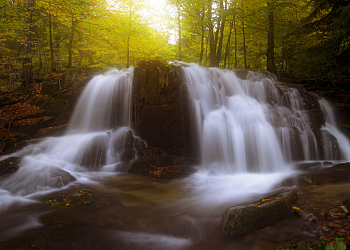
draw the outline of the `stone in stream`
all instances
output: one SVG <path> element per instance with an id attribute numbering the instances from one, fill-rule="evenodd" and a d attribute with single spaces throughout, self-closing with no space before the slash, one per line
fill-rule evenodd
<path id="1" fill-rule="evenodd" d="M 297 193 L 296 189 L 291 191 L 282 193 L 265 198 L 255 203 L 248 205 L 244 205 L 232 207 L 228 209 L 225 213 L 223 218 L 224 226 L 224 233 L 233 237 L 245 233 L 259 229 L 279 220 L 287 216 L 291 213 L 290 205 L 297 202 Z"/>
<path id="2" fill-rule="evenodd" d="M 83 166 L 90 168 L 92 170 L 96 170 L 100 168 L 107 163 L 106 153 L 107 153 L 108 138 L 105 136 L 98 136 L 92 140 L 91 141 L 86 147 L 86 148 L 82 156 L 78 159 L 78 163 Z"/>
<path id="3" fill-rule="evenodd" d="M 15 172 L 19 169 L 19 158 L 15 157 L 11 157 L 7 159 L 0 162 L 0 177 L 4 175 L 11 174 Z"/>

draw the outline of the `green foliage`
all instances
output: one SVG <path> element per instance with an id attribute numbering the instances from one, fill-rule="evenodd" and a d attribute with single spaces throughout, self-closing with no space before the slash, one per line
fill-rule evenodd
<path id="1" fill-rule="evenodd" d="M 92 196 L 93 191 L 88 189 L 83 189 L 77 191 L 78 194 L 74 196 L 61 194 L 56 197 L 53 197 L 48 200 L 43 201 L 43 204 L 50 206 L 69 207 L 75 207 L 81 205 L 87 205 L 91 203 L 90 199 Z"/>
<path id="2" fill-rule="evenodd" d="M 310 43 L 297 53 L 293 65 L 293 70 L 298 76 L 306 78 L 316 78 L 328 80 L 338 80 L 350 73 L 350 25 L 350 6 L 347 1 L 335 0 L 311 0 L 313 11 L 307 17 L 303 19 L 300 27 L 296 29 L 295 34 L 305 41 L 315 41 Z"/>
<path id="3" fill-rule="evenodd" d="M 330 243 L 326 245 L 325 249 L 328 250 L 334 249 L 337 250 L 346 250 L 347 247 L 346 246 L 343 242 L 344 239 L 342 238 L 335 238 L 334 246 L 331 244 Z"/>

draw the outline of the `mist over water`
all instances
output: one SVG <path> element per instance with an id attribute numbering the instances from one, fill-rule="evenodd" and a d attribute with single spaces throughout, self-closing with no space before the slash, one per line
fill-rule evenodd
<path id="1" fill-rule="evenodd" d="M 201 163 L 198 167 L 198 172 L 177 180 L 157 182 L 152 178 L 122 173 L 128 170 L 122 166 L 120 145 L 124 144 L 130 134 L 131 100 L 133 69 L 113 70 L 93 78 L 86 87 L 79 99 L 70 122 L 71 126 L 63 137 L 47 138 L 29 146 L 12 155 L 21 158 L 21 167 L 17 172 L 0 180 L 0 241 L 10 238 L 25 230 L 42 226 L 39 220 L 40 216 L 48 211 L 41 201 L 51 193 L 80 188 L 90 188 L 98 192 L 97 200 L 112 204 L 88 214 L 89 222 L 85 221 L 83 215 L 81 223 L 91 223 L 91 234 L 104 230 L 109 231 L 99 240 L 132 249 L 212 249 L 217 244 L 222 244 L 220 224 L 223 212 L 230 207 L 254 201 L 274 192 L 281 191 L 278 184 L 295 173 L 292 167 L 294 161 L 335 159 L 337 151 L 324 145 L 324 156 L 318 151 L 316 138 L 311 128 L 308 113 L 303 104 L 302 97 L 297 89 L 277 82 L 273 75 L 252 71 L 247 73 L 245 80 L 239 79 L 233 71 L 214 68 L 209 69 L 193 64 L 178 63 L 183 66 L 184 79 L 190 91 L 190 97 L 194 107 L 201 154 Z M 319 101 L 326 116 L 326 126 L 321 129 L 335 137 L 339 143 L 342 159 L 350 161 L 350 147 L 348 139 L 340 133 L 336 126 L 332 110 L 324 99 Z M 57 173 L 68 173 L 77 180 L 60 189 L 51 188 L 48 182 Z M 214 229 L 216 233 L 213 242 L 207 242 Z M 144 143 L 137 136 L 132 135 L 136 143 Z M 102 221 L 100 226 L 92 223 L 95 221 Z M 11 156 L 2 156 L 1 161 Z M 93 151 L 96 155 L 89 158 Z M 133 229 L 129 224 L 136 225 Z M 119 201 L 114 203 L 114 198 Z"/>

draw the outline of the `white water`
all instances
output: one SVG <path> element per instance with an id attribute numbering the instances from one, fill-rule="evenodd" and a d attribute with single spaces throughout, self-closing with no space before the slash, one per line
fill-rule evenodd
<path id="1" fill-rule="evenodd" d="M 327 125 L 321 129 L 335 137 L 338 144 L 336 145 L 335 145 L 330 141 L 324 143 L 323 147 L 324 151 L 325 159 L 332 160 L 336 159 L 338 150 L 340 149 L 340 155 L 341 159 L 343 159 L 347 161 L 350 161 L 350 143 L 348 138 L 342 133 L 341 133 L 337 127 L 336 118 L 335 120 L 333 109 L 329 102 L 325 99 L 323 98 L 319 100 L 320 104 L 325 116 L 326 121 L 325 125 Z M 339 149 L 337 148 L 339 144 Z"/>
<path id="2" fill-rule="evenodd" d="M 211 171 L 231 173 L 240 172 L 273 172 L 286 170 L 288 163 L 293 160 L 316 160 L 319 156 L 316 139 L 309 125 L 308 113 L 304 108 L 302 97 L 297 89 L 282 85 L 278 85 L 274 78 L 258 72 L 248 72 L 247 80 L 238 79 L 232 70 L 220 70 L 216 68 L 207 69 L 193 64 L 187 64 L 184 68 L 185 77 L 195 106 L 197 126 L 199 131 L 203 167 Z"/>
<path id="3" fill-rule="evenodd" d="M 129 230 L 128 222 L 122 228 L 119 219 L 112 225 L 106 224 L 107 229 L 120 227 L 125 230 L 113 231 L 113 238 L 120 239 L 131 249 L 188 249 L 212 236 L 203 226 L 212 223 L 218 226 L 224 211 L 231 206 L 253 201 L 278 190 L 278 184 L 293 173 L 289 167 L 292 160 L 313 160 L 319 158 L 315 138 L 310 128 L 307 112 L 303 107 L 299 92 L 295 89 L 282 85 L 278 85 L 274 78 L 255 72 L 249 72 L 247 80 L 238 79 L 233 71 L 214 69 L 206 69 L 196 65 L 183 65 L 186 79 L 194 104 L 202 156 L 200 171 L 186 178 L 166 184 L 157 184 L 142 177 L 127 177 L 125 184 L 122 175 L 114 177 L 116 171 L 126 171 L 120 159 L 129 128 L 131 107 L 131 87 L 133 75 L 133 69 L 114 71 L 92 78 L 79 100 L 71 120 L 71 127 L 64 137 L 49 138 L 31 145 L 12 155 L 22 157 L 21 168 L 15 173 L 0 180 L 0 240 L 15 235 L 24 230 L 40 226 L 39 219 L 42 213 L 28 209 L 34 204 L 39 204 L 42 198 L 55 191 L 45 184 L 51 178 L 50 171 L 59 169 L 68 172 L 78 180 L 62 189 L 73 187 L 101 190 L 101 199 L 111 200 L 122 195 L 122 205 L 118 203 L 116 207 L 99 209 L 89 215 L 93 223 L 116 218 L 128 208 L 127 215 L 133 218 L 138 225 L 150 220 L 149 225 L 158 225 L 162 220 L 161 227 L 171 227 L 182 232 L 183 236 L 161 233 L 150 233 L 138 232 L 139 228 Z M 93 166 L 88 167 L 83 164 L 85 155 L 95 154 Z M 142 211 L 150 212 L 140 219 L 137 212 L 132 212 L 140 206 Z M 108 178 L 115 178 L 115 183 L 108 185 Z M 14 216 L 10 211 L 14 209 L 19 210 Z M 159 215 L 159 209 L 166 212 Z M 141 141 L 134 136 L 136 143 Z M 114 187 L 122 182 L 121 187 Z M 295 148 L 301 149 L 296 153 Z"/>

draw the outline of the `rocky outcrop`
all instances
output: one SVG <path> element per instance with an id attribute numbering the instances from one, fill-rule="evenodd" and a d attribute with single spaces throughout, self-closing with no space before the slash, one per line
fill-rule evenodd
<path id="1" fill-rule="evenodd" d="M 150 147 L 160 148 L 170 155 L 191 158 L 199 158 L 199 152 L 197 144 L 197 137 L 195 129 L 194 114 L 192 114 L 191 103 L 189 99 L 187 84 L 183 84 L 182 68 L 165 62 L 153 61 L 143 61 L 135 68 L 132 97 L 132 124 L 138 136 L 147 142 Z"/>
<path id="2" fill-rule="evenodd" d="M 223 230 L 225 234 L 233 237 L 241 234 L 256 230 L 263 227 L 268 225 L 287 216 L 291 213 L 290 209 L 290 205 L 296 203 L 297 199 L 297 194 L 296 190 L 292 190 L 292 191 L 281 193 L 280 194 L 267 197 L 255 203 L 249 205 L 245 205 L 233 207 L 228 209 L 225 213 L 223 219 L 224 226 Z"/>

